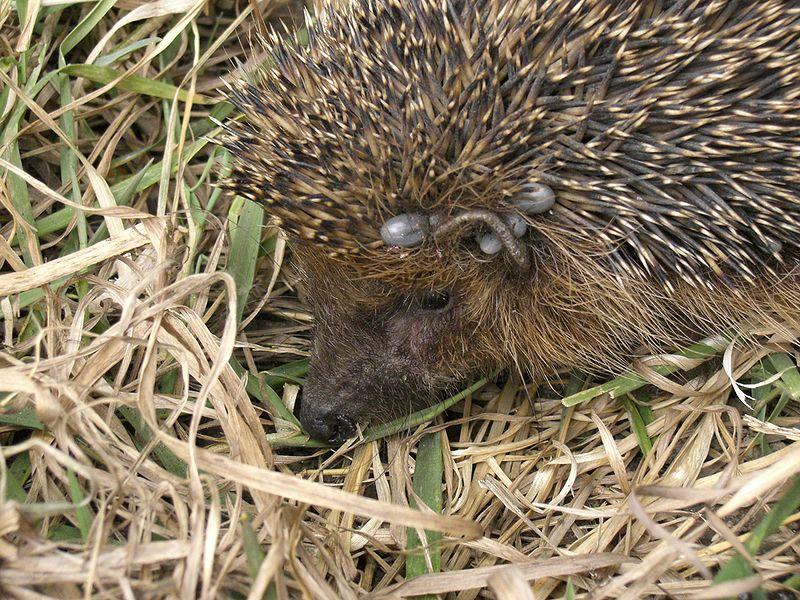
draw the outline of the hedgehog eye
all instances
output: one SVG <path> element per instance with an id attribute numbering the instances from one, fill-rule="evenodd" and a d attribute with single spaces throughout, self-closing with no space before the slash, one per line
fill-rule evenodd
<path id="1" fill-rule="evenodd" d="M 419 308 L 426 311 L 439 312 L 446 310 L 452 305 L 452 295 L 447 291 L 435 291 L 426 293 L 419 298 L 418 303 Z"/>

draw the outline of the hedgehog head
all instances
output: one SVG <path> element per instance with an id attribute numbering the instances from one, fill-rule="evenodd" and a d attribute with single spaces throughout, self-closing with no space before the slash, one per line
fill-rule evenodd
<path id="1" fill-rule="evenodd" d="M 273 220 L 289 233 L 317 323 L 300 418 L 314 435 L 338 442 L 367 417 L 387 418 L 436 399 L 479 371 L 517 364 L 534 371 L 557 365 L 583 363 L 600 348 L 603 357 L 621 357 L 635 341 L 672 340 L 696 324 L 727 318 L 707 291 L 772 269 L 797 240 L 795 170 L 771 173 L 797 157 L 797 94 L 783 93 L 797 77 L 798 10 L 776 11 L 774 2 L 742 4 L 742 14 L 725 9 L 725 2 L 584 2 L 580 0 L 513 1 L 359 0 L 307 20 L 308 44 L 271 35 L 264 66 L 231 87 L 229 97 L 245 118 L 230 124 L 224 143 L 235 159 L 227 188 L 265 205 Z M 700 288 L 708 301 L 694 301 L 692 324 L 677 329 L 664 318 L 667 302 L 675 305 Z M 743 146 L 749 148 L 748 169 L 739 168 Z"/>

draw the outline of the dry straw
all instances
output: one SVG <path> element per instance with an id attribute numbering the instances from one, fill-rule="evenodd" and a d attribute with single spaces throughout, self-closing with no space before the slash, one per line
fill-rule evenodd
<path id="1" fill-rule="evenodd" d="M 516 380 L 477 383 L 445 414 L 438 408 L 393 427 L 367 431 L 364 438 L 334 453 L 306 440 L 290 411 L 304 373 L 310 318 L 296 296 L 293 274 L 283 262 L 285 242 L 265 224 L 262 208 L 223 196 L 211 184 L 215 164 L 227 165 L 228 156 L 208 142 L 231 107 L 215 100 L 235 62 L 257 61 L 241 48 L 262 16 L 296 18 L 295 6 L 190 1 L 0 2 L 0 335 L 0 587 L 4 598 L 398 598 L 422 594 L 459 598 L 720 598 L 747 592 L 794 594 L 799 587 L 800 422 L 796 338 L 754 330 L 760 345 L 746 347 L 720 338 L 612 382 L 586 382 L 579 374 L 562 373 L 536 387 Z"/>

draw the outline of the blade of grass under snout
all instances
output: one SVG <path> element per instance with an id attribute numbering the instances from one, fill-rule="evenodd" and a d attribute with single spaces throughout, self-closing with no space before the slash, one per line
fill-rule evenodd
<path id="1" fill-rule="evenodd" d="M 480 379 L 467 388 L 455 395 L 432 406 L 380 425 L 369 427 L 365 430 L 363 442 L 371 442 L 406 430 L 429 421 L 482 387 L 492 378 L 486 377 Z M 313 440 L 306 433 L 299 435 L 267 434 L 267 441 L 273 448 L 290 447 L 330 447 L 330 444 Z M 257 389 L 258 383 L 252 378 L 253 384 L 248 381 L 247 392 L 263 400 L 267 400 L 274 407 L 280 407 L 290 415 L 293 422 L 300 426 L 296 419 L 282 403 L 279 396 L 269 386 L 265 386 L 266 394 L 252 392 Z"/>
<path id="2" fill-rule="evenodd" d="M 303 379 L 307 372 L 309 363 L 308 359 L 300 359 L 276 367 L 260 373 L 262 379 L 265 384 L 274 388 L 288 382 L 303 385 Z"/>
<path id="3" fill-rule="evenodd" d="M 783 495 L 745 540 L 743 544 L 745 549 L 754 557 L 767 537 L 777 532 L 780 525 L 800 507 L 800 476 L 796 476 Z M 713 581 L 714 585 L 729 581 L 740 580 L 753 576 L 754 572 L 747 560 L 737 552 L 720 570 Z M 753 600 L 766 600 L 766 593 L 760 588 L 751 592 Z"/>
<path id="4" fill-rule="evenodd" d="M 406 417 L 402 417 L 381 425 L 367 428 L 364 433 L 364 441 L 368 442 L 377 440 L 392 434 L 400 432 L 429 421 L 445 411 L 482 387 L 496 375 L 482 378 L 457 394 L 432 406 L 412 413 Z"/>
<path id="5" fill-rule="evenodd" d="M 430 433 L 422 437 L 418 443 L 413 482 L 413 490 L 417 497 L 436 513 L 442 513 L 442 476 L 443 464 L 441 438 L 440 433 Z M 426 544 L 422 542 L 415 528 L 407 528 L 406 578 L 411 579 L 423 574 L 441 571 L 441 551 L 440 547 L 441 533 L 425 530 Z M 426 595 L 418 597 L 425 600 L 435 600 L 435 596 Z M 418 508 L 417 502 L 413 497 L 410 503 L 412 507 Z"/>
<path id="6" fill-rule="evenodd" d="M 246 385 L 246 390 L 249 395 L 257 399 L 263 405 L 269 405 L 277 416 L 296 425 L 300 429 L 299 422 L 289 409 L 285 406 L 281 398 L 265 380 L 261 373 L 255 375 L 248 372 L 248 377 Z M 288 442 L 283 446 L 304 446 L 303 441 L 309 440 L 308 435 L 297 436 L 273 435 L 272 439 L 277 442 L 270 441 L 270 434 L 267 438 L 271 445 L 278 447 L 282 445 L 276 440 L 283 439 Z M 238 376 L 242 376 L 246 371 L 235 358 L 230 358 L 230 364 Z"/>
<path id="7" fill-rule="evenodd" d="M 612 380 L 566 397 L 562 401 L 563 406 L 574 406 L 594 399 L 608 393 L 612 398 L 619 398 L 650 383 L 640 375 L 632 371 Z M 691 361 L 693 366 L 701 363 L 720 353 L 729 342 L 729 337 L 721 335 L 696 343 L 677 353 L 673 356 Z M 652 367 L 652 370 L 659 375 L 666 376 L 682 369 L 676 365 L 660 365 Z"/>

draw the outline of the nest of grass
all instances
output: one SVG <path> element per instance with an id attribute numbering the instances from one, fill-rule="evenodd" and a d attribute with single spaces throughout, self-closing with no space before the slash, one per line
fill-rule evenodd
<path id="1" fill-rule="evenodd" d="M 291 411 L 304 375 L 310 317 L 296 298 L 291 270 L 284 266 L 285 243 L 259 206 L 221 195 L 212 182 L 230 158 L 211 142 L 233 109 L 218 98 L 236 64 L 258 61 L 242 44 L 268 18 L 300 23 L 295 6 L 190 0 L 120 1 L 62 4 L 54 0 L 0 1 L 0 452 L 0 596 L 16 598 L 397 598 L 406 597 L 587 598 L 791 596 L 800 588 L 800 477 L 800 379 L 795 332 L 751 331 L 755 346 L 715 338 L 672 356 L 643 362 L 624 377 L 601 383 L 567 371 L 537 385 L 515 379 L 480 381 L 452 400 L 408 419 L 365 431 L 362 439 L 333 451 L 304 437 Z"/>

